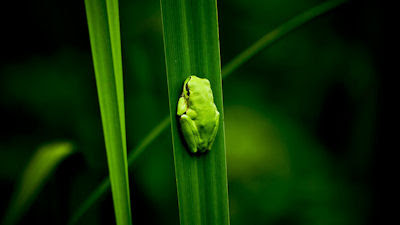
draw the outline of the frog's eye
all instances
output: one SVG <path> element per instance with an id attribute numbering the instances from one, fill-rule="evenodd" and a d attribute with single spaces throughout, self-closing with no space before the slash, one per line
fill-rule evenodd
<path id="1" fill-rule="evenodd" d="M 190 79 L 191 81 L 192 76 L 189 76 L 185 81 L 183 87 L 183 94 L 181 94 L 187 98 L 188 98 L 190 94 L 189 85 L 188 87 L 189 83 Z"/>

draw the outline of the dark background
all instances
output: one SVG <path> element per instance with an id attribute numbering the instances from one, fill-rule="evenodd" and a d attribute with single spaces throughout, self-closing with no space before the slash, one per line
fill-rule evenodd
<path id="1" fill-rule="evenodd" d="M 388 74 L 386 50 L 390 47 L 385 38 L 388 31 L 384 28 L 386 12 L 381 3 L 372 1 L 352 1 L 306 24 L 259 54 L 223 81 L 231 221 L 231 225 L 248 224 L 308 224 L 379 224 L 388 219 L 385 196 L 389 197 L 385 185 L 387 149 L 385 125 L 392 120 L 386 115 L 386 85 Z M 6 209 L 16 181 L 34 152 L 44 144 L 60 140 L 72 141 L 78 151 L 62 163 L 45 185 L 36 200 L 21 220 L 19 224 L 63 224 L 90 192 L 107 175 L 107 165 L 83 1 L 47 1 L 12 1 L 2 4 L 2 39 L 0 72 L 0 219 Z M 132 148 L 169 113 L 159 1 L 131 1 L 121 0 L 120 5 L 121 33 L 123 54 L 128 150 Z M 178 215 L 171 140 L 168 128 L 145 152 L 130 170 L 131 195 L 134 224 L 178 224 Z M 218 1 L 222 66 L 263 35 L 285 21 L 322 1 L 314 0 L 238 0 L 224 1 Z M 111 194 L 107 194 L 81 219 L 80 224 L 114 224 Z"/>

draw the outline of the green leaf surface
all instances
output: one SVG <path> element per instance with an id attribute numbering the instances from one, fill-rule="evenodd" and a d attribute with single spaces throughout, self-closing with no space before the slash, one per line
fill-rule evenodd
<path id="1" fill-rule="evenodd" d="M 50 176 L 59 163 L 73 152 L 73 147 L 71 143 L 67 142 L 58 142 L 46 145 L 38 149 L 33 156 L 23 172 L 12 196 L 10 204 L 5 214 L 4 219 L 2 222 L 3 225 L 9 225 L 16 224 L 23 214 L 31 205 L 40 191 L 44 184 Z"/>
<path id="2" fill-rule="evenodd" d="M 222 68 L 222 77 L 225 78 L 232 74 L 235 70 L 249 60 L 260 51 L 272 45 L 287 34 L 304 24 L 320 15 L 321 15 L 331 10 L 345 2 L 344 0 L 336 0 L 332 1 L 328 1 L 310 9 L 305 12 L 294 17 L 292 19 L 269 32 L 229 62 L 227 65 Z M 169 117 L 166 117 L 158 126 L 154 128 L 136 148 L 130 151 L 128 159 L 129 167 L 148 146 L 153 141 L 166 129 L 167 129 L 170 122 Z M 109 178 L 107 177 L 92 193 L 89 197 L 78 209 L 71 218 L 70 225 L 75 224 L 79 219 L 95 202 L 98 199 L 109 189 Z"/>
<path id="3" fill-rule="evenodd" d="M 220 59 L 218 25 L 216 0 L 161 0 L 161 6 L 168 84 L 170 111 L 175 167 L 180 219 L 181 225 L 207 225 L 212 224 L 225 225 L 229 224 L 228 193 L 227 181 L 226 158 L 223 104 L 222 99 L 222 87 Z M 221 115 L 218 132 L 212 149 L 204 155 L 193 155 L 189 153 L 179 132 L 176 115 L 177 103 L 182 91 L 183 82 L 189 75 L 196 75 L 202 78 L 206 78 L 210 81 L 214 96 L 215 103 Z"/>
<path id="4" fill-rule="evenodd" d="M 132 224 L 131 217 L 129 186 L 126 145 L 123 82 L 120 36 L 118 4 L 118 0 L 86 0 L 85 2 L 94 67 L 102 120 L 107 156 L 116 221 L 118 225 Z"/>

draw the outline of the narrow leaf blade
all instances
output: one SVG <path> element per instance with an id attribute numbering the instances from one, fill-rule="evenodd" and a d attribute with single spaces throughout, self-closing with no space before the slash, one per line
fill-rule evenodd
<path id="1" fill-rule="evenodd" d="M 79 205 L 79 206 L 72 216 L 67 225 L 72 225 L 76 223 L 96 201 L 108 191 L 110 187 L 110 182 L 109 177 L 105 177 L 101 183 L 89 196 L 83 203 Z M 167 129 L 167 128 L 170 123 L 169 117 L 166 117 L 153 129 L 147 135 L 133 150 L 131 150 L 128 156 L 128 166 L 131 166 L 134 162 L 142 153 L 146 149 L 150 143 L 158 137 L 163 131 Z"/>
<path id="2" fill-rule="evenodd" d="M 73 147 L 71 143 L 67 142 L 55 142 L 57 143 L 48 144 L 38 149 L 35 153 L 22 174 L 22 175 L 11 198 L 11 202 L 2 222 L 3 225 L 11 225 L 17 223 L 23 213 L 28 209 L 43 186 L 59 163 L 73 152 Z"/>
<path id="3" fill-rule="evenodd" d="M 233 59 L 223 68 L 222 73 L 224 78 L 231 74 L 235 70 L 244 63 L 246 62 L 260 51 L 271 45 L 275 42 L 302 25 L 323 14 L 333 9 L 346 2 L 348 0 L 329 0 L 311 8 L 304 12 L 296 16 L 284 23 L 277 27 L 273 30 L 265 35 Z"/>
<path id="4" fill-rule="evenodd" d="M 228 195 L 226 161 L 222 91 L 218 29 L 216 0 L 161 0 L 165 51 L 167 71 L 171 122 L 174 152 L 175 169 L 181 225 L 188 224 L 198 225 L 214 224 L 225 225 L 229 223 Z M 176 117 L 177 102 L 181 93 L 184 80 L 191 75 L 196 75 L 210 80 L 216 105 L 221 115 L 218 134 L 212 149 L 206 154 L 195 156 L 189 154 L 179 133 Z"/>
<path id="5" fill-rule="evenodd" d="M 127 161 L 126 144 L 124 107 L 122 65 L 119 26 L 118 0 L 86 0 L 85 2 L 94 67 L 102 120 L 107 156 L 116 221 L 118 225 L 132 224 L 131 217 L 130 199 Z"/>

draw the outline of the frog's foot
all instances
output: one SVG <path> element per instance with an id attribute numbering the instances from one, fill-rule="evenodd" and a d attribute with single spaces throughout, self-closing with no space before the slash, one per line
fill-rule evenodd
<path id="1" fill-rule="evenodd" d="M 199 133 L 197 128 L 193 120 L 192 120 L 185 114 L 183 114 L 180 119 L 181 129 L 184 137 L 186 141 L 187 145 L 189 149 L 192 153 L 197 153 L 198 149 L 197 143 L 199 143 Z"/>

